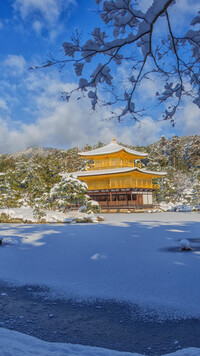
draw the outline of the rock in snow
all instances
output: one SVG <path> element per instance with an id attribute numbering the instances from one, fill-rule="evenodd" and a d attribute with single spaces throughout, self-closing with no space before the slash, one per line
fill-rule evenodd
<path id="1" fill-rule="evenodd" d="M 191 251 L 191 248 L 190 241 L 186 239 L 182 239 L 180 242 L 180 246 L 181 250 L 184 250 Z"/>

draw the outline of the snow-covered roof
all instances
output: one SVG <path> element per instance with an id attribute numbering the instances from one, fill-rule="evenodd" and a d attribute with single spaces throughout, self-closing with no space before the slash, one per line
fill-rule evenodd
<path id="1" fill-rule="evenodd" d="M 99 148 L 90 151 L 84 152 L 79 152 L 79 155 L 84 156 L 95 156 L 114 153 L 119 152 L 123 150 L 128 153 L 135 156 L 141 157 L 145 157 L 148 155 L 147 153 L 139 152 L 135 150 L 130 149 L 124 146 L 120 145 L 113 139 L 109 144 Z"/>
<path id="2" fill-rule="evenodd" d="M 136 171 L 147 174 L 160 176 L 164 176 L 168 173 L 164 172 L 149 171 L 136 167 L 125 167 L 121 168 L 117 168 L 100 170 L 82 171 L 72 172 L 73 176 L 80 177 L 85 177 L 110 174 L 117 174 L 128 173 L 134 171 Z"/>

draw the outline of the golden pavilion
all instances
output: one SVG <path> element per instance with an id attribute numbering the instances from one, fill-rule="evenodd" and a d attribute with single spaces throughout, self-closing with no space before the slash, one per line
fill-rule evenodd
<path id="1" fill-rule="evenodd" d="M 87 167 L 85 171 L 74 172 L 77 178 L 86 183 L 88 187 L 88 195 L 100 204 L 102 208 L 147 208 L 153 206 L 153 191 L 160 188 L 158 184 L 153 184 L 151 179 L 163 177 L 166 173 L 162 172 L 158 172 L 148 171 L 142 168 L 138 160 L 146 158 L 148 154 L 130 149 L 118 144 L 114 138 L 108 145 L 90 151 L 78 153 L 80 156 L 93 162 Z"/>

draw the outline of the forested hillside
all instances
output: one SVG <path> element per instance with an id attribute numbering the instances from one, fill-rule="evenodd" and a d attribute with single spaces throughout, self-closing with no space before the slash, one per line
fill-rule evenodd
<path id="1" fill-rule="evenodd" d="M 7 207 L 18 207 L 26 204 L 33 207 L 39 202 L 42 204 L 43 199 L 57 183 L 61 181 L 61 173 L 71 172 L 84 169 L 87 162 L 81 159 L 78 154 L 78 150 L 88 150 L 99 147 L 104 144 L 100 142 L 93 147 L 88 145 L 81 149 L 77 147 L 65 150 L 37 147 L 31 147 L 11 155 L 0 155 L 0 208 Z M 167 176 L 158 182 L 161 186 L 160 191 L 155 192 L 155 202 L 159 204 L 161 203 L 186 204 L 197 207 L 200 203 L 200 137 L 196 135 L 192 136 L 182 137 L 175 136 L 166 140 L 164 136 L 157 142 L 148 146 L 132 147 L 137 150 L 146 152 L 150 155 L 142 161 L 142 166 L 148 170 L 161 171 L 167 171 Z"/>
<path id="2" fill-rule="evenodd" d="M 200 137 L 196 135 L 192 136 L 187 136 L 183 137 L 173 136 L 172 139 L 166 139 L 163 135 L 159 141 L 146 147 L 137 147 L 138 151 L 139 149 L 146 150 L 149 155 L 148 159 L 143 161 L 146 168 L 158 171 L 162 170 L 167 172 L 166 177 L 160 181 L 161 189 L 155 195 L 158 203 L 163 202 L 171 202 L 175 204 L 188 204 L 194 206 L 198 206 L 200 203 Z"/>

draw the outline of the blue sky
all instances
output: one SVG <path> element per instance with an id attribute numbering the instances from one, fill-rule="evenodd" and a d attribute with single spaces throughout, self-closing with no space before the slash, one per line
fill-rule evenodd
<path id="1" fill-rule="evenodd" d="M 53 53 L 55 57 L 63 57 L 62 43 L 70 38 L 71 33 L 77 28 L 83 31 L 83 39 L 87 39 L 88 34 L 93 28 L 101 25 L 101 21 L 95 13 L 96 7 L 93 0 L 1 0 L 0 23 L 0 51 L 1 55 L 0 80 L 0 153 L 10 153 L 32 145 L 38 145 L 51 147 L 66 148 L 76 146 L 83 147 L 86 143 L 94 144 L 100 140 L 108 144 L 114 135 L 119 142 L 135 145 L 146 145 L 159 139 L 162 134 L 170 138 L 174 133 L 180 136 L 187 135 L 200 134 L 200 110 L 187 99 L 178 113 L 175 128 L 171 127 L 170 123 L 157 121 L 160 116 L 160 108 L 153 105 L 152 92 L 156 90 L 159 83 L 150 81 L 142 89 L 142 100 L 146 100 L 149 105 L 148 116 L 143 116 L 141 124 L 128 120 L 121 123 L 106 119 L 107 113 L 103 110 L 92 111 L 89 104 L 86 100 L 80 101 L 73 100 L 69 103 L 61 102 L 59 93 L 74 87 L 76 78 L 71 67 L 67 65 L 61 73 L 55 67 L 34 71 L 27 70 L 30 66 L 39 65 L 45 61 L 49 52 Z M 189 22 L 192 15 L 196 13 L 198 1 L 192 0 L 177 0 L 178 9 L 174 16 L 174 25 L 183 26 Z M 127 69 L 123 67 L 119 70 L 123 74 Z M 142 0 L 145 5 L 152 1 Z"/>

